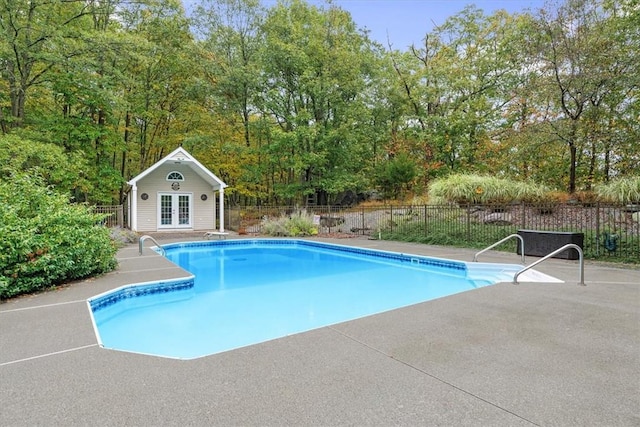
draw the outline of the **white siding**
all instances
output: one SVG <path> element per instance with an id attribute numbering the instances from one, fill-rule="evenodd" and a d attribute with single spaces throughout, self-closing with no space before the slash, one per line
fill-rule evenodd
<path id="1" fill-rule="evenodd" d="M 192 223 L 194 231 L 215 229 L 215 195 L 210 185 L 199 176 L 186 164 L 181 164 L 166 164 L 162 165 L 138 182 L 137 219 L 138 231 L 157 231 L 157 214 L 158 192 L 171 193 L 192 193 Z M 171 187 L 172 182 L 166 180 L 166 176 L 173 171 L 179 171 L 184 177 L 184 181 L 180 182 L 180 189 L 174 191 Z M 147 200 L 140 199 L 143 193 L 149 194 Z M 200 200 L 202 193 L 207 195 L 207 201 Z"/>

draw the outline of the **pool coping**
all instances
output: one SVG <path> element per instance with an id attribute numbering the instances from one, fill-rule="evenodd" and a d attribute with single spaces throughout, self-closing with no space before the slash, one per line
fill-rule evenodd
<path id="1" fill-rule="evenodd" d="M 501 284 L 225 353 L 184 362 L 100 349 L 90 323 L 86 299 L 100 292 L 137 281 L 190 276 L 148 250 L 139 258 L 135 245 L 119 250 L 120 270 L 96 279 L 75 283 L 56 291 L 0 303 L 0 398 L 4 405 L 0 418 L 2 425 L 87 425 L 209 424 L 214 425 L 335 425 L 339 424 L 542 425 L 637 425 L 640 390 L 640 270 L 586 263 L 586 287 L 577 286 L 576 262 L 555 259 L 541 265 L 541 270 L 564 279 L 565 284 Z M 336 243 L 467 260 L 472 259 L 472 250 L 365 240 L 327 241 Z M 518 260 L 516 254 L 491 253 L 482 259 L 499 262 Z M 161 245 L 175 240 L 167 237 Z"/>

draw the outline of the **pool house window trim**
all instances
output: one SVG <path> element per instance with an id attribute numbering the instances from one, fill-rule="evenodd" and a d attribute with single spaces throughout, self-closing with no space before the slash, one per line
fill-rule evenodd
<path id="1" fill-rule="evenodd" d="M 177 171 L 171 171 L 166 177 L 166 181 L 173 182 L 183 182 L 185 181 L 184 176 L 181 172 Z"/>

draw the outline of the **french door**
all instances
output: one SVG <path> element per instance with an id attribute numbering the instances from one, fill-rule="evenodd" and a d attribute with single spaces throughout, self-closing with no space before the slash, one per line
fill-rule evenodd
<path id="1" fill-rule="evenodd" d="M 158 193 L 158 228 L 192 228 L 192 195 L 183 193 Z"/>

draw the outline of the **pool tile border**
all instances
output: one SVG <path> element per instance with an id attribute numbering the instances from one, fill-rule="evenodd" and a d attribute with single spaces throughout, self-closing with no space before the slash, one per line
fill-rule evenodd
<path id="1" fill-rule="evenodd" d="M 118 288 L 93 297 L 88 300 L 91 309 L 94 313 L 119 302 L 126 299 L 144 296 L 192 289 L 195 283 L 193 275 L 189 278 L 145 283 L 133 284 Z"/>
<path id="2" fill-rule="evenodd" d="M 467 267 L 466 263 L 459 261 L 454 261 L 436 258 L 400 253 L 340 245 L 327 243 L 296 239 L 243 239 L 239 240 L 230 240 L 175 243 L 163 245 L 164 250 L 169 250 L 173 248 L 194 247 L 236 246 L 243 245 L 252 244 L 288 246 L 305 246 L 330 249 L 343 252 L 355 254 L 395 260 L 398 261 L 416 263 L 423 265 L 448 268 L 461 271 L 466 271 Z"/>

